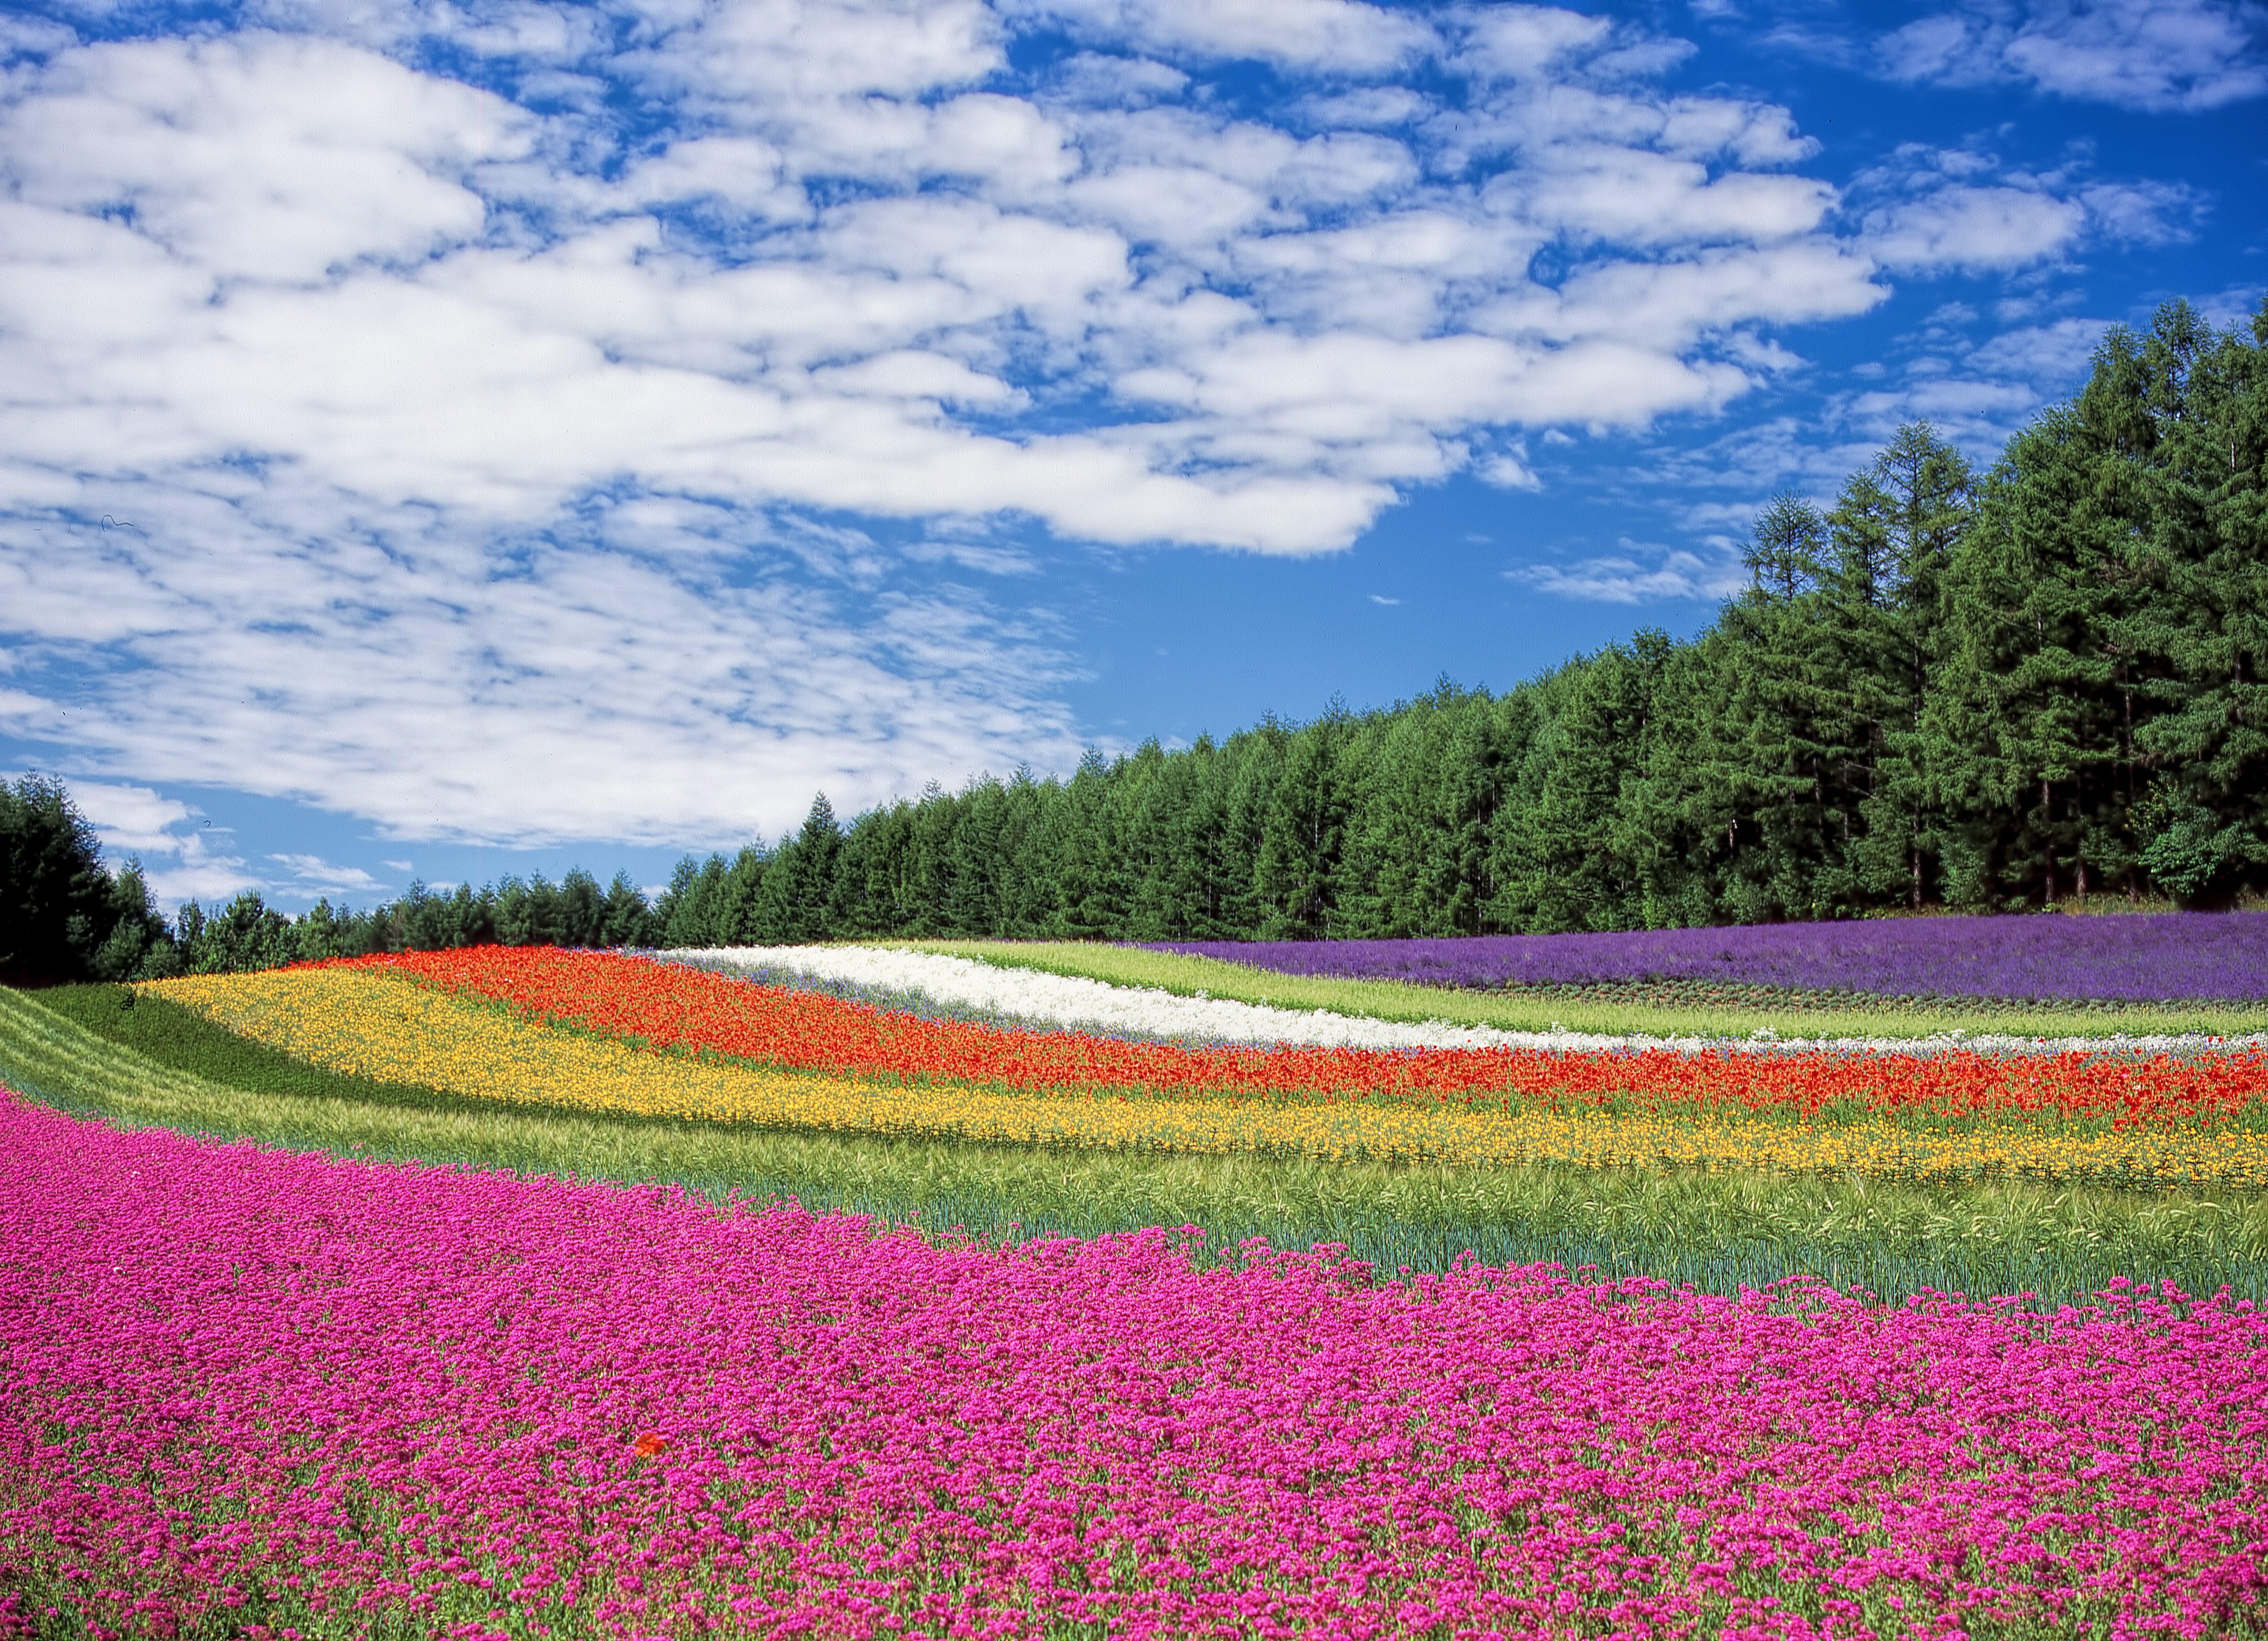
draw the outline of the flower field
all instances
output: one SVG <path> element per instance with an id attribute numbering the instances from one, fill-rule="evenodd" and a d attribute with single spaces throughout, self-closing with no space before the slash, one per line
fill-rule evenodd
<path id="1" fill-rule="evenodd" d="M 110 1634 L 245 1633 L 1131 1636 L 2204 1634 L 2257 1618 L 2268 1521 L 2268 1321 L 2250 1306 L 2181 1303 L 2129 1288 L 2053 1315 L 1939 1299 L 1881 1309 L 1799 1284 L 1734 1298 L 1477 1268 L 1382 1285 L 1328 1255 L 1256 1255 L 1242 1268 L 1195 1269 L 1167 1233 L 998 1252 L 784 1209 L 724 1212 L 675 1195 L 373 1166 L 117 1131 L 12 1101 L 0 1107 L 0 1342 L 12 1365 L 0 1520 L 17 1623 L 59 1596 Z"/>
<path id="2" fill-rule="evenodd" d="M 784 950 L 664 955 L 489 946 L 0 997 L 0 1635 L 339 1636 L 2198 1636 L 2268 1633 L 2268 1077 L 2257 1008 L 2233 1037 L 2079 1029 L 2002 1044 L 1868 1028 L 1827 1049 L 1740 1033 L 1625 1039 L 1281 1007 L 931 953 Z M 1049 964 L 1198 961 L 1100 946 Z"/>

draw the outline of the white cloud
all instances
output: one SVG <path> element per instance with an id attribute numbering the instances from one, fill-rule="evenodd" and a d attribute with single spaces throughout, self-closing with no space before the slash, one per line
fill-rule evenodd
<path id="1" fill-rule="evenodd" d="M 1503 4 L 1469 9 L 1462 17 L 1462 48 L 1458 65 L 1483 77 L 1513 80 L 1534 78 L 1572 55 L 1602 44 L 1609 36 L 1611 26 L 1605 20 L 1557 8 L 1522 4 Z"/>
<path id="2" fill-rule="evenodd" d="M 1035 573 L 1039 567 L 1030 555 L 1016 548 L 983 541 L 938 536 L 908 544 L 903 550 L 906 558 L 922 563 L 949 563 L 980 573 L 995 576 L 1023 576 Z"/>
<path id="3" fill-rule="evenodd" d="M 219 281 L 245 277 L 295 282 L 320 279 L 334 264 L 416 259 L 481 233 L 483 201 L 459 179 L 474 162 L 517 153 L 530 121 L 506 102 L 469 87 L 409 71 L 379 56 L 324 40 L 257 34 L 222 40 L 134 42 L 61 54 L 36 76 L 36 92 L 11 99 L 0 142 L 16 198 L 24 204 L 77 214 L 130 212 L 133 235 Z"/>
<path id="4" fill-rule="evenodd" d="M 0 17 L 0 64 L 27 55 L 43 55 L 66 48 L 77 42 L 77 37 L 71 30 L 49 19 L 11 14 Z"/>
<path id="5" fill-rule="evenodd" d="M 2110 322 L 2103 320 L 2066 318 L 2044 325 L 2019 327 L 2001 333 L 1967 353 L 1964 368 L 1979 376 L 2024 384 L 2045 396 L 2058 396 L 2074 390 L 2086 379 L 2094 354 Z"/>
<path id="6" fill-rule="evenodd" d="M 689 90 L 701 109 L 735 124 L 752 117 L 807 116 L 842 99 L 917 98 L 939 88 L 971 85 L 1001 63 L 1003 32 L 996 14 L 977 0 L 723 0 L 723 4 L 657 5 L 633 14 L 656 38 L 653 47 L 630 59 L 646 84 L 659 92 Z"/>
<path id="7" fill-rule="evenodd" d="M 1432 28 L 1404 12 L 1346 0 L 1010 0 L 1004 11 L 1057 23 L 1082 39 L 1119 43 L 1167 54 L 1182 50 L 1204 57 L 1263 61 L 1298 69 L 1377 73 L 1421 56 L 1437 43 Z"/>
<path id="8" fill-rule="evenodd" d="M 1858 196 L 1884 201 L 1865 210 L 1861 244 L 1888 269 L 1924 273 L 2012 269 L 2057 258 L 2088 241 L 2162 244 L 2188 239 L 2202 206 L 2198 195 L 2182 184 L 2105 182 L 2088 178 L 2077 166 L 2043 174 L 2007 169 L 1992 155 L 1968 149 L 1935 149 L 1910 143 L 1853 180 Z"/>
<path id="9" fill-rule="evenodd" d="M 359 868 L 336 865 L 315 855 L 305 853 L 276 853 L 267 857 L 287 874 L 291 887 L 298 894 L 358 894 L 367 895 L 382 893 L 389 887 Z"/>
<path id="10" fill-rule="evenodd" d="M 2107 240 L 2134 244 L 2158 245 L 2183 242 L 2194 237 L 2193 224 L 2202 216 L 2204 202 L 2197 193 L 2183 185 L 2149 182 L 2136 184 L 2099 184 L 2080 188 L 2077 196 L 2087 209 L 2093 226 Z"/>
<path id="11" fill-rule="evenodd" d="M 1405 125 L 1431 112 L 1435 106 L 1428 98 L 1407 87 L 1378 85 L 1355 87 L 1303 99 L 1294 110 L 1307 121 L 1320 128 L 1343 129 L 1392 128 Z"/>
<path id="12" fill-rule="evenodd" d="M 1870 213 L 1866 223 L 1868 248 L 1888 267 L 1919 271 L 2015 268 L 2052 254 L 2076 241 L 2087 222 L 2084 206 L 2035 190 L 2001 186 L 1977 188 L 1956 185 Z"/>
<path id="13" fill-rule="evenodd" d="M 1686 549 L 1665 548 L 1623 538 L 1620 553 L 1559 564 L 1522 566 L 1505 572 L 1506 578 L 1545 594 L 1590 602 L 1631 605 L 1664 600 L 1720 600 L 1738 591 L 1744 580 L 1737 554 L 1721 548 L 1707 558 Z"/>
<path id="14" fill-rule="evenodd" d="M 124 423 L 141 458 L 199 462 L 241 453 L 291 461 L 299 480 L 390 505 L 418 501 L 523 521 L 614 475 L 740 500 L 898 512 L 1022 511 L 1070 534 L 1308 550 L 1343 544 L 1390 494 L 1263 454 L 1269 430 L 1244 430 L 1249 458 L 1177 471 L 1192 449 L 1231 450 L 1212 426 L 1127 425 L 1002 437 L 957 419 L 1034 403 L 1031 376 L 1135 359 L 1155 370 L 1230 336 L 1329 358 L 1381 335 L 1422 342 L 1555 234 L 1580 235 L 1603 273 L 1640 268 L 1673 305 L 1680 260 L 1619 263 L 1607 247 L 1804 240 L 1832 197 L 1806 179 L 1728 171 L 1598 136 L 1788 156 L 1785 112 L 1614 94 L 1561 109 L 1514 186 L 1397 214 L 1419 171 L 1403 143 L 1344 131 L 1307 138 L 1189 109 L 1101 112 L 1065 125 L 1024 101 L 979 89 L 921 106 L 897 94 L 966 82 L 998 65 L 1001 24 L 981 6 L 831 4 L 728 5 L 701 24 L 667 28 L 626 64 L 642 84 L 730 90 L 740 132 L 694 135 L 633 157 L 606 183 L 562 157 L 579 138 L 502 100 L 342 43 L 276 35 L 85 48 L 20 81 L 0 124 L 0 151 L 17 185 L 0 294 L 18 451 L 66 470 L 99 471 Z M 1550 394 L 1459 401 L 1373 408 L 1409 433 L 1363 475 L 1391 483 L 1438 475 L 1474 415 L 1564 415 Z M 1586 420 L 1629 421 L 1721 399 L 1737 382 L 1678 353 L 1697 335 L 1684 316 L 1654 327 L 1666 356 L 1616 373 L 1626 389 Z M 665 231 L 648 210 L 707 202 L 753 217 L 746 252 L 723 257 Z M 821 209 L 799 179 L 855 160 L 888 187 Z M 1339 5 L 1332 26 L 1406 36 L 1406 19 Z M 991 197 L 888 191 L 922 175 L 965 177 Z M 1513 22 L 1579 45 L 1598 32 L 1539 13 Z M 1848 258 L 1834 312 L 1876 298 Z M 1713 318 L 1712 323 L 1812 318 L 1815 302 Z M 1256 282 L 1258 305 L 1202 288 L 1216 276 Z M 533 242 L 514 214 L 530 203 L 554 226 Z M 863 53 L 850 44 L 887 15 L 889 45 Z M 1556 343 L 1590 340 L 1580 323 L 1543 327 Z M 1145 269 L 1141 245 L 1172 251 L 1174 266 Z"/>
<path id="15" fill-rule="evenodd" d="M 1959 85 L 2019 81 L 2055 95 L 2153 110 L 2200 110 L 2268 93 L 2268 69 L 2261 51 L 2263 13 L 2242 0 L 2034 0 L 2021 6 L 1999 0 L 1980 2 L 1911 22 L 1876 42 L 1876 62 L 1891 78 Z"/>
<path id="16" fill-rule="evenodd" d="M 1750 324 L 1843 317 L 1867 312 L 1881 298 L 1872 261 L 1839 246 L 1810 240 L 1757 248 L 1712 248 L 1679 261 L 1608 262 L 1586 268 L 1553 293 L 1533 288 L 1502 298 L 1476 314 L 1476 322 L 1502 335 L 1528 329 L 1552 338 L 1608 337 L 1676 357 L 1704 335 L 1725 334 Z"/>
<path id="17" fill-rule="evenodd" d="M 1510 446 L 1481 460 L 1476 467 L 1476 475 L 1484 482 L 1495 488 L 1508 489 L 1541 490 L 1543 482 L 1529 465 L 1525 444 L 1515 440 Z"/>
<path id="18" fill-rule="evenodd" d="M 1822 182 L 1796 177 L 1735 173 L 1712 180 L 1706 166 L 1694 160 L 1614 144 L 1562 144 L 1541 165 L 1508 174 L 1491 190 L 1496 200 L 1529 217 L 1559 225 L 1579 236 L 1630 245 L 1665 245 L 1690 242 L 1776 241 L 1810 232 L 1835 202 L 1835 191 Z"/>
<path id="19" fill-rule="evenodd" d="M 1178 95 L 1189 85 L 1190 77 L 1180 70 L 1148 59 L 1087 52 L 1077 55 L 1058 67 L 1046 89 L 1051 100 L 1091 106 L 1121 107 L 1139 107 Z"/>
<path id="20" fill-rule="evenodd" d="M 747 136 L 720 136 L 688 139 L 627 167 L 616 193 L 626 206 L 714 200 L 763 216 L 799 221 L 809 215 L 806 195 L 784 178 L 784 154 L 770 142 Z"/>
<path id="21" fill-rule="evenodd" d="M 792 824 L 821 787 L 851 809 L 912 788 L 936 768 L 1006 767 L 1020 758 L 1065 768 L 1078 751 L 1064 713 L 1045 697 L 1063 666 L 1044 647 L 942 592 L 820 593 L 739 573 L 742 555 L 646 512 L 615 533 L 602 508 L 582 540 L 519 542 L 505 563 L 448 534 L 419 534 L 415 515 L 369 518 L 361 539 L 307 544 L 247 526 L 237 508 L 177 504 L 178 526 L 130 552 L 0 556 L 5 604 L 16 622 L 54 633 L 77 610 L 74 651 L 122 661 L 83 686 L 77 725 L 20 712 L 19 732 L 69 739 L 90 774 L 114 767 L 158 782 L 209 780 L 370 816 L 395 835 L 539 843 L 595 836 L 658 843 L 720 842 Z"/>
<path id="22" fill-rule="evenodd" d="M 114 857 L 138 855 L 147 857 L 177 852 L 181 845 L 180 828 L 195 824 L 194 810 L 145 786 L 73 781 L 67 783 L 73 801 L 92 826 L 105 850 Z M 20 774 L 0 778 L 18 779 Z"/>

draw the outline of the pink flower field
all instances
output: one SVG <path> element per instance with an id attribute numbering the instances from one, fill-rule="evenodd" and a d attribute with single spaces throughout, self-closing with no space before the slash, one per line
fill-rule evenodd
<path id="1" fill-rule="evenodd" d="M 770 1636 L 2182 1635 L 2257 1629 L 2268 1573 L 2268 1317 L 2252 1306 L 2124 1291 L 2051 1317 L 1954 1299 L 1882 1308 L 1796 1284 L 1732 1299 L 1529 1268 L 1381 1281 L 1351 1262 L 1254 1249 L 1240 1268 L 1197 1269 L 1168 1233 L 992 1251 L 774 1204 L 722 1209 L 675 1193 L 354 1163 L 104 1127 L 0 1095 L 0 1579 L 6 1627 L 128 1635 Z"/>

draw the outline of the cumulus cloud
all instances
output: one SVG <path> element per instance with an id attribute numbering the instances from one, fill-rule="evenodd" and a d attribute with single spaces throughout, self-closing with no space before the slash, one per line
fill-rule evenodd
<path id="1" fill-rule="evenodd" d="M 1008 0 L 1003 11 L 1064 26 L 1078 37 L 1166 53 L 1188 52 L 1204 57 L 1265 62 L 1300 70 L 1380 72 L 1424 55 L 1438 42 L 1432 29 L 1406 13 L 1351 0 Z"/>
<path id="2" fill-rule="evenodd" d="M 1981 378 L 2029 386 L 2043 398 L 2069 394 L 2086 379 L 2093 357 L 2111 321 L 2098 319 L 2066 318 L 2039 325 L 2016 327 L 1996 335 L 1967 353 L 1965 367 Z"/>
<path id="3" fill-rule="evenodd" d="M 9 99 L 4 142 L 17 202 L 82 219 L 100 212 L 129 224 L 132 237 L 220 283 L 241 278 L 304 283 L 339 264 L 410 261 L 481 232 L 483 201 L 459 180 L 471 163 L 516 151 L 529 123 L 509 103 L 465 85 L 416 73 L 374 55 L 322 40 L 256 36 L 219 40 L 139 42 L 59 53 L 36 77 L 37 92 Z"/>
<path id="4" fill-rule="evenodd" d="M 2043 173 L 2007 170 L 1990 154 L 1965 149 L 1938 150 L 1911 144 L 1901 147 L 1887 163 L 1854 179 L 1854 193 L 1883 199 L 1864 213 L 1862 240 L 1874 259 L 1889 269 L 1924 273 L 2007 270 L 2057 258 L 2089 241 L 2162 244 L 2190 238 L 2201 202 L 2180 184 L 2111 182 L 2091 179 L 2075 166 Z"/>
<path id="5" fill-rule="evenodd" d="M 1909 22 L 1876 42 L 1876 61 L 1893 79 L 1958 85 L 2025 82 L 2053 95 L 2152 110 L 2201 110 L 2248 99 L 2268 92 L 2268 62 L 2264 62 L 2262 40 L 2268 29 L 2260 7 L 2238 0 L 2032 0 L 2025 5 L 1985 0 Z"/>
<path id="6" fill-rule="evenodd" d="M 1955 186 L 1941 188 L 1923 198 L 1884 208 L 1872 214 L 1867 223 L 1869 247 L 1886 266 L 1914 270 L 2006 269 L 2023 265 L 2061 250 L 2077 239 L 2087 219 L 2083 206 L 2036 190 L 2004 187 Z"/>
<path id="7" fill-rule="evenodd" d="M 1505 572 L 1506 578 L 1544 594 L 1589 602 L 1629 605 L 1674 600 L 1713 601 L 1733 594 L 1743 585 L 1744 573 L 1735 552 L 1725 545 L 1705 556 L 1689 549 L 1668 548 L 1623 538 L 1617 553 L 1565 563 L 1522 566 Z"/>
<path id="8" fill-rule="evenodd" d="M 1540 490 L 1543 483 L 1530 464 L 1524 441 L 1514 440 L 1506 448 L 1494 453 L 1479 461 L 1475 469 L 1476 476 L 1492 487 L 1507 489 Z"/>
<path id="9" fill-rule="evenodd" d="M 1523 4 L 1469 8 L 1462 15 L 1460 66 L 1485 78 L 1515 80 L 1535 78 L 1576 55 L 1597 48 L 1610 37 L 1611 26 L 1606 20 L 1557 8 Z"/>

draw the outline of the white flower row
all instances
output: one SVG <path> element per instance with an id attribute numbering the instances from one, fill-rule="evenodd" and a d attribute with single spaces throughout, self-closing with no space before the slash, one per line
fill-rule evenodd
<path id="1" fill-rule="evenodd" d="M 967 958 L 899 948 L 817 946 L 713 948 L 671 952 L 672 958 L 743 969 L 793 972 L 818 980 L 926 997 L 938 1004 L 984 1010 L 1035 1029 L 1071 1029 L 1248 1044 L 1399 1049 L 1511 1047 L 1565 1050 L 1665 1048 L 1691 1052 L 1705 1049 L 1933 1052 L 1962 1048 L 1984 1052 L 2193 1052 L 2207 1045 L 2202 1038 L 2170 1036 L 2042 1039 L 1961 1034 L 1926 1039 L 1654 1038 L 1560 1031 L 1521 1032 L 1433 1021 L 1414 1024 L 1317 1011 L 1296 1011 L 989 964 Z M 2257 1037 L 2223 1048 L 2259 1044 Z"/>
<path id="2" fill-rule="evenodd" d="M 669 956 L 706 963 L 798 972 L 815 978 L 925 997 L 938 1003 L 988 1010 L 1039 1029 L 1079 1029 L 1167 1037 L 1197 1037 L 1228 1042 L 1390 1049 L 1479 1047 L 1527 1041 L 1526 1034 L 1436 1023 L 1412 1025 L 1318 1011 L 1305 1012 L 1013 968 L 940 953 L 853 946 L 787 946 L 672 951 Z"/>

